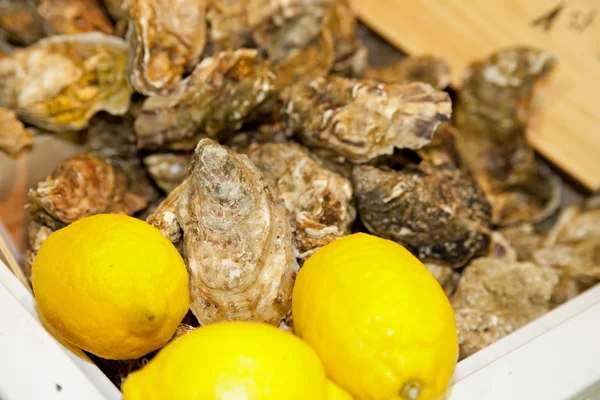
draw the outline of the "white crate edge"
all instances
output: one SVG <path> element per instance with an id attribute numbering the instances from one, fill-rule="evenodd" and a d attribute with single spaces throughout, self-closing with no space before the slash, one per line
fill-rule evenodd
<path id="1" fill-rule="evenodd" d="M 600 284 L 590 290 L 458 364 L 446 396 L 448 400 L 487 399 L 491 400 L 526 399 L 562 400 L 567 399 L 600 399 Z M 37 316 L 33 297 L 0 260 L 0 378 L 0 400 L 59 399 L 119 400 L 122 395 L 95 365 L 78 357 L 65 348 L 44 329 Z"/>

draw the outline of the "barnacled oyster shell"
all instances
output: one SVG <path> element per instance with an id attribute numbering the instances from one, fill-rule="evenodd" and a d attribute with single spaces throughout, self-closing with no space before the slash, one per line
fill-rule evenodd
<path id="1" fill-rule="evenodd" d="M 158 205 L 154 211 L 147 217 L 146 221 L 151 225 L 158 229 L 161 233 L 164 236 L 176 246 L 180 253 L 183 253 L 182 241 L 183 235 L 182 229 L 176 214 L 179 201 L 184 190 L 187 184 L 186 180 L 172 190 L 164 201 Z"/>
<path id="2" fill-rule="evenodd" d="M 248 157 L 262 172 L 267 181 L 284 201 L 287 208 L 290 212 L 296 229 L 295 236 L 300 259 L 305 259 L 321 247 L 349 233 L 356 215 L 355 208 L 351 205 L 352 189 L 350 181 L 339 175 L 320 166 L 310 158 L 308 151 L 294 143 L 268 143 L 252 145 L 248 152 Z"/>
<path id="3" fill-rule="evenodd" d="M 131 0 L 129 7 L 130 19 L 127 36 L 130 47 L 130 59 L 128 65 L 128 74 L 131 85 L 139 92 L 145 94 L 165 93 L 179 82 L 184 72 L 191 71 L 199 60 L 204 50 L 206 42 L 206 0 Z"/>
<path id="4" fill-rule="evenodd" d="M 159 153 L 146 156 L 143 161 L 149 173 L 158 186 L 166 192 L 169 193 L 182 183 L 188 175 L 188 171 L 192 160 L 192 156 L 188 154 L 168 153 Z"/>
<path id="5" fill-rule="evenodd" d="M 539 266 L 530 262 L 519 262 L 505 258 L 486 257 L 474 260 L 464 271 L 451 302 L 455 314 L 460 348 L 460 359 L 466 358 L 544 314 L 551 309 L 551 298 L 559 280 L 559 274 L 551 268 Z"/>
<path id="6" fill-rule="evenodd" d="M 417 164 L 410 164 L 398 171 L 367 165 L 355 166 L 353 173 L 354 190 L 358 201 L 360 218 L 369 231 L 379 236 L 393 240 L 405 246 L 423 261 L 457 268 L 463 266 L 474 257 L 484 255 L 488 252 L 491 230 L 491 209 L 483 193 L 468 172 L 460 168 L 455 157 L 450 131 L 440 129 L 439 136 L 446 139 L 433 142 L 419 151 L 423 159 Z"/>
<path id="7" fill-rule="evenodd" d="M 87 126 L 89 120 L 97 111 L 104 110 L 115 115 L 125 114 L 129 107 L 131 93 L 124 76 L 124 68 L 126 60 L 126 44 L 121 39 L 96 32 L 56 36 L 44 39 L 26 49 L 18 50 L 0 60 L 0 105 L 15 111 L 24 121 L 51 131 L 78 130 Z"/>
<path id="8" fill-rule="evenodd" d="M 268 62 L 260 58 L 256 50 L 243 49 L 231 52 L 222 52 L 211 58 L 204 59 L 194 70 L 191 76 L 182 81 L 167 95 L 156 95 L 148 98 L 144 103 L 141 114 L 135 122 L 139 148 L 150 148 L 193 149 L 198 140 L 194 138 L 195 135 L 223 139 L 232 134 L 241 127 L 244 122 L 253 120 L 258 116 L 272 111 L 275 97 L 274 75 Z"/>
<path id="9" fill-rule="evenodd" d="M 329 29 L 324 29 L 333 0 L 248 0 L 248 21 L 253 31 L 253 37 L 258 46 L 266 51 L 269 59 L 275 66 L 278 87 L 284 87 L 308 76 L 324 76 L 328 74 L 334 62 L 335 52 L 333 37 Z"/>
<path id="10" fill-rule="evenodd" d="M 102 7 L 99 0 L 39 0 L 38 12 L 44 21 L 44 29 L 48 35 L 72 34 L 95 31 L 99 31 L 110 35 L 113 34 L 113 27 Z"/>
<path id="11" fill-rule="evenodd" d="M 399 82 L 424 82 L 429 84 L 439 90 L 445 89 L 450 83 L 452 75 L 450 66 L 446 60 L 429 55 L 408 57 L 394 64 L 368 68 L 365 74 L 365 78 L 372 79 L 388 83 Z"/>
<path id="12" fill-rule="evenodd" d="M 201 324 L 225 320 L 257 320 L 277 325 L 290 311 L 293 281 L 298 268 L 294 255 L 294 249 L 289 214 L 283 203 L 265 181 L 260 172 L 247 158 L 209 139 L 203 139 L 198 144 L 188 179 L 167 198 L 168 204 L 150 218 L 149 222 L 164 222 L 169 209 L 175 208 L 175 218 L 183 233 L 183 248 L 184 258 L 190 272 L 191 309 Z"/>
<path id="13" fill-rule="evenodd" d="M 2 0 L 0 3 L 0 35 L 12 42 L 26 45 L 31 44 L 43 37 L 42 25 L 42 21 L 36 9 L 36 2 L 33 0 Z"/>
<path id="14" fill-rule="evenodd" d="M 521 222 L 537 222 L 552 214 L 558 208 L 560 195 L 560 183 L 547 168 L 541 167 L 536 162 L 534 150 L 528 145 L 524 134 L 527 122 L 532 111 L 532 100 L 536 84 L 550 73 L 556 63 L 556 58 L 549 53 L 534 49 L 517 47 L 502 50 L 481 61 L 475 62 L 467 69 L 454 117 L 457 125 L 461 132 L 458 143 L 460 151 L 488 196 L 494 210 L 494 223 L 505 225 Z"/>
<path id="15" fill-rule="evenodd" d="M 213 53 L 226 50 L 236 50 L 242 48 L 254 47 L 253 43 L 252 30 L 249 24 L 247 12 L 249 0 L 213 0 L 208 4 L 207 18 L 209 29 L 208 34 L 209 38 L 208 43 Z"/>
<path id="16" fill-rule="evenodd" d="M 33 143 L 34 137 L 32 131 L 28 129 L 25 129 L 24 125 L 19 121 L 14 112 L 0 107 L 0 149 L 10 154 L 18 153 L 24 148 L 31 145 Z"/>
<path id="17" fill-rule="evenodd" d="M 125 182 L 125 177 L 115 171 L 111 165 L 88 153 L 80 153 L 64 161 L 43 181 L 39 182 L 36 188 L 29 190 L 26 207 L 30 218 L 29 237 L 30 245 L 29 252 L 26 257 L 26 262 L 32 262 L 43 241 L 54 231 L 82 218 L 103 213 L 111 213 L 131 215 L 145 207 L 146 203 L 144 199 L 128 191 Z"/>
<path id="18" fill-rule="evenodd" d="M 381 155 L 392 153 L 394 148 L 419 149 L 430 141 L 438 124 L 448 119 L 451 113 L 451 102 L 447 93 L 435 91 L 430 85 L 419 83 L 397 84 L 386 84 L 373 81 L 361 81 L 331 76 L 293 85 L 283 92 L 282 122 L 288 133 L 296 133 L 302 142 L 310 147 L 326 149 L 352 162 L 363 163 Z"/>

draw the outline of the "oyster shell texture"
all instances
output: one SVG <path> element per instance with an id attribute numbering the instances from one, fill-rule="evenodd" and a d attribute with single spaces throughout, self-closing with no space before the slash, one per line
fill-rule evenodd
<path id="1" fill-rule="evenodd" d="M 209 139 L 203 139 L 197 145 L 189 177 L 167 198 L 165 206 L 160 206 L 157 214 L 150 216 L 149 221 L 154 224 L 164 222 L 166 215 L 173 216 L 182 231 L 183 253 L 190 274 L 191 310 L 201 324 L 227 320 L 258 320 L 277 325 L 291 310 L 291 293 L 298 266 L 296 261 L 290 217 L 284 204 L 266 182 L 259 171 L 247 158 Z M 177 225 L 170 223 L 171 228 Z"/>
<path id="2" fill-rule="evenodd" d="M 453 136 L 447 127 L 436 132 L 436 140 L 419 150 L 422 159 L 417 164 L 411 163 L 399 170 L 369 165 L 358 165 L 353 168 L 353 182 L 361 220 L 370 232 L 376 235 L 393 240 L 405 246 L 422 261 L 457 268 L 466 265 L 472 258 L 487 254 L 490 242 L 491 225 L 491 208 L 472 176 L 459 165 L 453 143 Z"/>
<path id="3" fill-rule="evenodd" d="M 127 39 L 130 49 L 129 53 L 128 74 L 130 83 L 138 92 L 148 95 L 160 93 L 165 93 L 179 82 L 183 74 L 192 70 L 200 59 L 205 48 L 206 42 L 206 6 L 207 0 L 132 0 L 128 7 L 130 17 L 127 35 Z"/>
<path id="4" fill-rule="evenodd" d="M 118 38 L 97 32 L 70 35 L 61 35 L 43 39 L 29 47 L 17 50 L 9 55 L 0 59 L 0 105 L 16 112 L 23 121 L 50 131 L 79 130 L 87 126 L 92 116 L 102 110 L 115 115 L 124 115 L 129 108 L 131 92 L 127 84 L 124 73 L 127 48 L 125 42 Z"/>
<path id="5" fill-rule="evenodd" d="M 556 59 L 552 54 L 532 48 L 516 47 L 498 51 L 485 59 L 471 64 L 464 73 L 464 82 L 459 94 L 459 101 L 454 114 L 455 123 L 461 132 L 458 142 L 459 150 L 477 178 L 479 183 L 491 202 L 494 212 L 494 222 L 502 226 L 522 222 L 539 222 L 555 212 L 560 202 L 560 184 L 547 167 L 540 166 L 536 161 L 533 149 L 528 145 L 524 133 L 532 110 L 532 101 L 537 83 L 548 76 L 556 64 Z"/>
<path id="6" fill-rule="evenodd" d="M 141 113 L 135 123 L 139 147 L 155 149 L 169 148 L 174 149 L 193 149 L 201 136 L 219 139 L 224 139 L 234 134 L 245 122 L 254 120 L 260 115 L 272 112 L 275 98 L 274 76 L 270 64 L 261 58 L 256 50 L 243 49 L 229 52 L 222 52 L 214 57 L 204 59 L 194 70 L 190 76 L 181 82 L 167 95 L 157 95 L 149 97 L 144 103 Z"/>
<path id="7" fill-rule="evenodd" d="M 39 0 L 38 12 L 43 20 L 45 33 L 49 35 L 72 34 L 97 31 L 111 35 L 115 32 L 110 20 L 104 11 L 100 0 Z"/>
<path id="8" fill-rule="evenodd" d="M 248 152 L 248 157 L 262 172 L 265 179 L 283 200 L 293 220 L 295 228 L 295 236 L 300 258 L 304 259 L 312 254 L 319 248 L 349 233 L 352 224 L 356 216 L 356 211 L 351 204 L 352 196 L 352 187 L 349 180 L 320 166 L 312 160 L 307 150 L 294 143 L 267 143 L 252 145 Z"/>
<path id="9" fill-rule="evenodd" d="M 430 141 L 436 128 L 440 123 L 449 119 L 451 112 L 450 98 L 446 93 L 437 91 L 425 83 L 389 84 L 331 76 L 293 85 L 283 92 L 282 121 L 287 133 L 295 133 L 302 142 L 309 147 L 325 149 L 354 163 L 364 163 L 378 156 L 392 153 L 395 148 L 419 149 Z"/>
<path id="10" fill-rule="evenodd" d="M 178 186 L 187 178 L 192 156 L 188 154 L 168 153 L 157 153 L 146 156 L 143 160 L 144 164 L 152 178 L 161 189 L 168 193 L 175 189 Z"/>

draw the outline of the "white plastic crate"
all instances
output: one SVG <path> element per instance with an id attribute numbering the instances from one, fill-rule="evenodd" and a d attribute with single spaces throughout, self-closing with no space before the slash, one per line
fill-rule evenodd
<path id="1" fill-rule="evenodd" d="M 600 284 L 581 295 L 458 364 L 447 394 L 447 400 L 495 399 L 500 400 L 526 400 L 600 399 Z M 94 364 L 79 357 L 63 346 L 44 329 L 38 318 L 33 297 L 0 260 L 0 400 L 56 399 L 67 400 L 116 400 L 121 398 L 120 392 Z"/>

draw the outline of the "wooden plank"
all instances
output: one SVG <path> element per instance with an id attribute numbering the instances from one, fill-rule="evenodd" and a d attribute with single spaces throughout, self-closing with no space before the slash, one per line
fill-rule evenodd
<path id="1" fill-rule="evenodd" d="M 461 72 L 472 60 L 484 57 L 496 49 L 517 45 L 528 45 L 550 50 L 559 57 L 559 65 L 542 93 L 542 103 L 527 132 L 530 143 L 542 154 L 591 190 L 600 188 L 600 104 L 600 0 L 549 1 L 545 0 L 490 0 L 486 1 L 466 0 L 445 1 L 425 0 L 410 2 L 399 0 L 351 0 L 362 20 L 390 42 L 410 54 L 430 53 L 444 57 L 451 63 L 454 73 L 454 85 L 459 85 Z"/>

